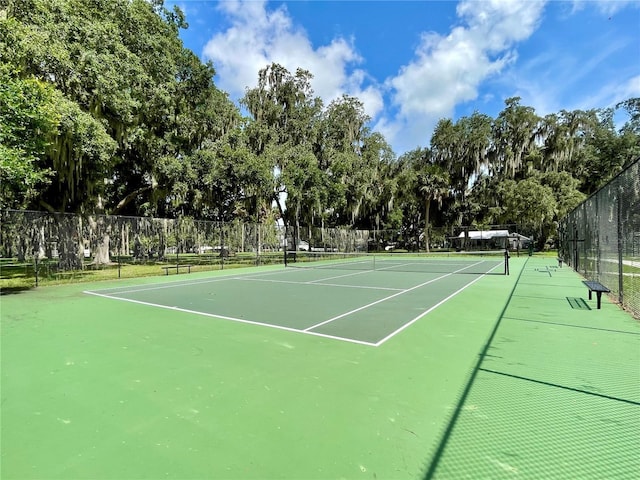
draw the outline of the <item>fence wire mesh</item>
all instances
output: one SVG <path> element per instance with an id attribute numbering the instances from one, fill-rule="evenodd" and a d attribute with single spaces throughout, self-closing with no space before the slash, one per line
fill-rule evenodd
<path id="1" fill-rule="evenodd" d="M 507 248 L 513 251 L 527 249 L 533 242 L 534 237 L 529 231 L 522 231 L 518 225 L 510 224 L 506 225 L 474 225 L 447 227 L 430 227 L 428 239 L 425 239 L 424 228 L 417 229 L 392 229 L 369 230 L 342 228 L 325 228 L 309 226 L 290 226 L 286 232 L 286 244 L 288 250 L 350 253 L 355 252 L 406 251 L 412 252 L 426 251 L 428 246 L 429 251 L 466 251 L 503 249 Z"/>
<path id="2" fill-rule="evenodd" d="M 100 215 L 88 215 L 8 210 L 0 213 L 0 288 L 6 288 L 8 281 L 22 279 L 25 287 L 31 284 L 89 279 L 105 279 L 176 273 L 184 266 L 191 271 L 220 269 L 231 267 L 283 263 L 285 250 L 316 252 L 425 252 L 428 246 L 430 251 L 466 251 L 499 249 L 524 250 L 531 244 L 532 237 L 523 235 L 517 225 L 498 225 L 443 227 L 430 227 L 428 238 L 424 234 L 424 228 L 388 230 L 368 230 L 345 227 L 283 226 L 275 222 L 258 224 L 238 221 L 224 223 L 183 218 L 173 219 Z"/>
<path id="3" fill-rule="evenodd" d="M 97 215 L 80 215 L 26 211 L 5 211 L 1 213 L 0 246 L 0 276 L 3 280 L 19 278 L 33 279 L 33 282 L 97 276 L 99 270 L 101 279 L 160 274 L 167 265 L 189 265 L 189 271 L 219 269 L 238 266 L 259 265 L 282 262 L 281 248 L 284 230 L 276 224 L 247 224 L 239 222 L 227 223 L 194 220 L 190 218 L 170 219 Z"/>
<path id="4" fill-rule="evenodd" d="M 623 307 L 632 313 L 636 318 L 640 318 L 640 158 L 606 185 L 580 205 L 562 220 L 559 228 L 560 238 L 560 257 L 586 278 L 600 282 L 608 288 Z"/>

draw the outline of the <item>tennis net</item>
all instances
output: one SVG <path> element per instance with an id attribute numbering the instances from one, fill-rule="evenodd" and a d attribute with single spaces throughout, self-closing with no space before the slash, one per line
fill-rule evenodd
<path id="1" fill-rule="evenodd" d="M 300 252 L 293 252 L 289 251 L 285 253 L 285 263 L 286 267 L 301 268 L 384 271 L 465 274 L 474 274 L 479 275 L 488 274 L 501 275 L 508 274 L 508 254 L 503 250 L 493 250 L 489 251 L 457 252 L 441 252 L 425 254 L 405 253 L 378 253 Z"/>

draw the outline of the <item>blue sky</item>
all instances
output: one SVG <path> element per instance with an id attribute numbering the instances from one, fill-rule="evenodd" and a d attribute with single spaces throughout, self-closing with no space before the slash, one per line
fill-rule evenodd
<path id="1" fill-rule="evenodd" d="M 325 103 L 346 94 L 359 97 L 371 119 L 371 128 L 382 133 L 398 155 L 414 148 L 428 146 L 433 129 L 439 119 L 467 116 L 476 111 L 495 117 L 503 108 L 505 98 L 520 96 L 521 104 L 533 107 L 539 115 L 567 110 L 609 107 L 622 100 L 640 96 L 640 1 L 610 0 L 550 1 L 532 0 L 390 1 L 336 1 L 302 0 L 298 1 L 166 0 L 167 8 L 177 4 L 185 13 L 190 27 L 181 33 L 184 44 L 204 60 L 211 60 L 216 70 L 215 83 L 235 101 L 242 97 L 246 89 L 256 85 L 258 71 L 273 62 L 280 63 L 293 73 L 300 66 L 315 75 L 311 85 Z"/>

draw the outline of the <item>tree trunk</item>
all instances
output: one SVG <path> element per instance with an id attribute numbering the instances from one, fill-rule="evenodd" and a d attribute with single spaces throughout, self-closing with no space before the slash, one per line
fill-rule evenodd
<path id="1" fill-rule="evenodd" d="M 294 242 L 296 252 L 298 250 L 299 234 L 300 225 L 299 221 L 300 207 L 299 203 L 297 205 L 296 203 L 295 216 L 294 236 Z"/>
<path id="2" fill-rule="evenodd" d="M 89 217 L 88 221 L 90 230 L 90 238 L 95 239 L 96 243 L 93 247 L 93 254 L 94 252 L 93 263 L 96 265 L 108 265 L 110 262 L 110 254 L 109 250 L 110 244 L 110 234 L 111 226 L 106 224 L 106 220 L 104 216 L 99 216 L 95 217 Z"/>
<path id="3" fill-rule="evenodd" d="M 110 234 L 106 230 L 102 236 L 101 240 L 97 244 L 95 249 L 94 260 L 94 264 L 99 265 L 107 265 L 111 263 L 110 260 L 109 246 L 110 244 Z"/>
<path id="4" fill-rule="evenodd" d="M 426 251 L 428 254 L 430 251 L 430 245 L 429 247 L 430 240 L 429 236 L 430 224 L 430 208 L 431 196 L 427 196 L 425 202 L 425 224 L 424 235 Z"/>
<path id="5" fill-rule="evenodd" d="M 76 223 L 76 216 L 66 218 L 62 217 L 59 226 L 59 255 L 58 268 L 63 271 L 82 270 L 83 266 L 82 255 L 83 246 L 80 241 L 82 237 L 82 225 L 79 217 Z"/>
<path id="6" fill-rule="evenodd" d="M 46 253 L 45 246 L 46 244 L 45 229 L 44 225 L 40 225 L 42 226 L 38 227 L 36 243 L 33 248 L 34 248 L 34 256 L 39 259 L 46 258 Z"/>

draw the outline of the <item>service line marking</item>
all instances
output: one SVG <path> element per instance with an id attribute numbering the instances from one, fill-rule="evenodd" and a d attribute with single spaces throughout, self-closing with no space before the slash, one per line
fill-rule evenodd
<path id="1" fill-rule="evenodd" d="M 300 285 L 321 286 L 326 286 L 344 288 L 369 289 L 377 290 L 396 291 L 402 291 L 405 290 L 401 288 L 381 287 L 372 286 L 356 285 L 342 284 L 326 283 L 319 283 L 319 281 L 312 281 L 302 282 L 283 280 L 264 279 L 250 278 L 239 278 L 236 280 L 243 281 L 253 281 L 271 283 L 280 283 Z"/>

